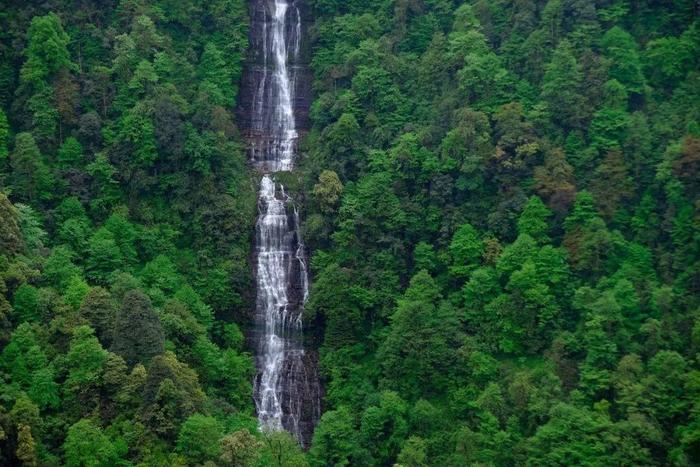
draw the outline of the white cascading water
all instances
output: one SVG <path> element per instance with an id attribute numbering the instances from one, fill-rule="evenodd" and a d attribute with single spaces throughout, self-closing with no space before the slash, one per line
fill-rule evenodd
<path id="1" fill-rule="evenodd" d="M 291 48 L 287 47 L 288 37 L 287 18 L 290 14 L 288 0 L 277 0 L 271 2 L 270 25 L 266 20 L 263 24 L 262 38 L 264 51 L 263 58 L 263 75 L 255 94 L 253 126 L 253 132 L 263 136 L 252 144 L 251 157 L 254 164 L 263 171 L 275 172 L 292 170 L 298 136 L 295 121 L 292 98 L 294 90 L 294 76 L 289 72 L 288 57 L 297 58 L 300 48 L 301 22 L 298 8 L 293 8 L 295 24 L 290 34 Z M 272 74 L 267 72 L 272 66 Z"/>
<path id="2" fill-rule="evenodd" d="M 278 192 L 275 182 L 266 174 L 262 179 L 259 197 L 260 214 L 257 224 L 257 304 L 259 317 L 263 318 L 264 334 L 261 340 L 260 358 L 261 362 L 260 374 L 256 386 L 256 402 L 261 428 L 273 430 L 283 430 L 283 402 L 284 392 L 289 389 L 285 383 L 285 366 L 303 358 L 303 349 L 299 340 L 302 328 L 301 313 L 290 301 L 288 294 L 293 277 L 292 273 L 295 260 L 300 263 L 301 276 L 305 276 L 305 268 L 302 255 L 303 247 L 299 245 L 294 249 L 294 244 L 298 242 L 294 225 L 290 225 L 286 205 L 289 201 L 282 186 Z M 308 294 L 306 277 L 302 277 L 299 282 L 302 287 L 302 301 Z M 295 414 L 291 414 L 293 424 Z"/>
<path id="3" fill-rule="evenodd" d="M 296 62 L 300 48 L 301 22 L 299 10 L 294 0 L 261 0 L 260 5 L 264 12 L 264 20 L 259 27 L 263 69 L 253 95 L 251 124 L 250 155 L 252 164 L 263 173 L 259 194 L 259 214 L 256 226 L 256 280 L 257 374 L 254 387 L 254 397 L 261 430 L 288 430 L 303 444 L 308 444 L 309 429 L 302 420 L 310 420 L 311 428 L 321 415 L 317 380 L 307 372 L 302 336 L 302 308 L 308 297 L 308 282 L 303 245 L 300 238 L 298 212 L 282 186 L 274 181 L 274 172 L 293 170 L 298 135 L 294 112 L 293 97 L 295 90 L 295 77 L 290 75 L 289 58 Z M 292 27 L 288 27 L 288 17 L 296 23 Z"/>

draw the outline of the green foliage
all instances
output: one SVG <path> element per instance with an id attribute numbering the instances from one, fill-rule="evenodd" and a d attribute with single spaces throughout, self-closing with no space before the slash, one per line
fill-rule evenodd
<path id="1" fill-rule="evenodd" d="M 580 92 L 583 81 L 583 77 L 581 67 L 571 49 L 571 45 L 566 41 L 562 41 L 557 46 L 553 54 L 551 62 L 547 65 L 543 80 L 541 95 L 542 99 L 547 103 L 549 112 L 559 121 L 568 127 L 575 128 L 581 124 L 581 112 L 583 105 L 583 99 Z"/>
<path id="2" fill-rule="evenodd" d="M 412 436 L 407 440 L 397 458 L 397 464 L 402 466 L 413 467 L 420 467 L 429 465 L 426 450 L 427 452 L 427 447 L 425 441 L 416 436 Z"/>
<path id="3" fill-rule="evenodd" d="M 86 266 L 86 271 L 88 278 L 101 284 L 106 284 L 114 272 L 123 268 L 125 264 L 124 258 L 120 250 L 113 233 L 104 227 L 95 232 L 88 241 L 87 258 L 85 262 Z"/>
<path id="4" fill-rule="evenodd" d="M 217 459 L 220 453 L 220 449 L 219 440 L 222 436 L 222 426 L 215 418 L 209 417 L 199 414 L 195 414 L 187 419 L 183 424 L 180 431 L 177 442 L 177 450 L 185 456 L 191 463 L 200 464 Z"/>
<path id="5" fill-rule="evenodd" d="M 249 432 L 244 430 L 240 430 L 224 437 L 220 440 L 219 447 L 221 452 L 220 459 L 223 463 L 245 467 L 257 465 L 260 456 L 263 443 Z"/>
<path id="6" fill-rule="evenodd" d="M 58 386 L 54 381 L 54 368 L 48 364 L 48 359 L 37 338 L 34 330 L 28 323 L 22 323 L 15 330 L 9 343 L 3 350 L 0 360 L 4 369 L 9 372 L 15 384 L 26 390 L 29 397 L 25 402 L 37 404 L 41 408 L 58 406 L 59 402 Z"/>
<path id="7" fill-rule="evenodd" d="M 46 260 L 44 264 L 43 277 L 46 282 L 61 291 L 65 290 L 73 279 L 82 277 L 82 270 L 75 264 L 76 254 L 70 248 L 63 246 L 59 246 L 54 248 L 50 255 Z"/>
<path id="8" fill-rule="evenodd" d="M 213 311 L 209 305 L 208 306 L 191 286 L 186 285 L 186 286 L 180 288 L 174 295 L 175 298 L 186 306 L 201 325 L 208 329 L 211 328 L 214 321 L 214 316 Z"/>
<path id="9" fill-rule="evenodd" d="M 14 294 L 12 305 L 14 310 L 17 315 L 17 322 L 23 322 L 35 321 L 40 318 L 39 313 L 39 294 L 37 288 L 25 283 L 18 287 Z"/>
<path id="10" fill-rule="evenodd" d="M 313 444 L 310 453 L 311 460 L 313 465 L 350 465 L 365 459 L 366 454 L 359 452 L 359 443 L 358 434 L 354 426 L 353 419 L 347 407 L 341 407 L 336 410 L 324 413 L 315 431 Z"/>
<path id="11" fill-rule="evenodd" d="M 315 316 L 323 316 L 325 323 L 325 329 L 328 345 L 335 347 L 341 347 L 345 345 L 350 345 L 356 342 L 361 328 L 363 315 L 360 299 L 356 296 L 358 291 L 347 287 L 339 296 L 338 291 L 344 289 L 340 286 L 351 283 L 348 271 L 340 269 L 336 264 L 331 264 L 320 273 L 314 283 L 310 300 L 305 309 L 305 316 L 310 320 Z"/>
<path id="12" fill-rule="evenodd" d="M 78 276 L 73 276 L 67 286 L 64 296 L 64 300 L 69 306 L 75 310 L 79 308 L 83 300 L 90 290 L 89 286 L 83 279 Z"/>
<path id="13" fill-rule="evenodd" d="M 0 108 L 0 160 L 4 160 L 7 159 L 9 153 L 8 150 L 8 145 L 10 141 L 10 127 L 5 112 Z"/>
<path id="14" fill-rule="evenodd" d="M 387 379 L 387 386 L 398 389 L 405 396 L 412 399 L 420 396 L 438 393 L 445 389 L 454 368 L 455 356 L 449 349 L 458 344 L 459 340 L 457 321 L 455 311 L 446 303 L 440 303 L 439 291 L 434 281 L 427 272 L 422 271 L 412 278 L 410 285 L 391 318 L 391 327 L 389 335 L 377 353 Z"/>
<path id="15" fill-rule="evenodd" d="M 449 271 L 457 278 L 463 279 L 468 277 L 470 271 L 478 267 L 481 256 L 483 252 L 483 244 L 476 229 L 469 224 L 463 224 L 455 233 L 449 248 L 452 259 L 452 266 Z"/>
<path id="16" fill-rule="evenodd" d="M 609 71 L 609 75 L 623 84 L 627 88 L 629 92 L 638 93 L 642 93 L 645 82 L 642 70 L 637 44 L 632 36 L 617 25 L 604 34 L 601 40 L 601 45 L 606 55 L 611 61 L 611 67 Z"/>
<path id="17" fill-rule="evenodd" d="M 47 232 L 43 229 L 42 224 L 41 214 L 34 210 L 31 206 L 17 203 L 15 206 L 17 214 L 18 223 L 27 248 L 27 252 L 30 256 L 35 257 L 39 256 L 43 251 L 47 237 Z"/>
<path id="18" fill-rule="evenodd" d="M 277 467 L 308 467 L 309 465 L 297 441 L 288 433 L 284 431 L 274 431 L 264 435 L 263 442 L 262 465 L 267 465 Z"/>
<path id="19" fill-rule="evenodd" d="M 210 42 L 205 45 L 199 64 L 199 73 L 201 77 L 203 87 L 211 96 L 212 102 L 217 105 L 224 106 L 232 105 L 235 94 L 230 71 L 227 67 L 222 53 L 215 44 Z"/>
<path id="20" fill-rule="evenodd" d="M 114 322 L 113 343 L 112 348 L 114 352 L 122 356 L 130 366 L 138 362 L 145 363 L 154 356 L 163 353 L 163 344 L 164 338 L 162 326 L 159 318 L 153 309 L 150 299 L 144 294 L 137 290 L 126 292 Z"/>
<path id="21" fill-rule="evenodd" d="M 696 314 L 697 238 L 697 160 L 698 93 L 697 26 L 690 4 L 640 6 L 625 2 L 473 2 L 459 4 L 437 1 L 364 4 L 314 0 L 313 61 L 315 101 L 311 107 L 312 127 L 301 164 L 303 190 L 314 195 L 305 207 L 314 281 L 304 321 L 318 327 L 327 409 L 317 429 L 309 455 L 315 465 L 593 465 L 691 463 L 697 458 L 694 413 L 680 392 L 698 361 L 689 346 Z M 661 360 L 669 369 L 668 386 L 653 375 Z M 329 187 L 338 184 L 339 209 Z M 331 170 L 339 180 L 329 183 Z"/>
<path id="22" fill-rule="evenodd" d="M 19 133 L 15 138 L 15 146 L 10 158 L 10 165 L 12 169 L 11 184 L 22 200 L 32 203 L 42 200 L 46 201 L 53 197 L 54 179 L 46 164 L 33 136 L 29 133 Z"/>
<path id="23" fill-rule="evenodd" d="M 20 74 L 22 81 L 38 88 L 51 76 L 63 68 L 71 67 L 70 55 L 67 47 L 70 39 L 64 30 L 60 18 L 52 12 L 44 16 L 38 16 L 32 19 L 31 24 L 27 33 L 28 43 L 25 53 L 27 60 L 23 66 Z"/>
<path id="24" fill-rule="evenodd" d="M 0 228 L 0 364 L 5 410 L 0 418 L 0 465 L 168 465 L 195 461 L 226 462 L 225 455 L 239 456 L 219 447 L 219 437 L 248 423 L 252 409 L 253 360 L 243 349 L 242 325 L 249 307 L 250 271 L 248 261 L 255 210 L 255 199 L 233 111 L 248 41 L 248 6 L 242 0 L 218 0 L 206 3 L 151 0 L 84 5 L 59 2 L 48 5 L 12 4 L 3 12 L 0 63 Z M 201 440 L 210 442 L 205 458 L 196 453 L 199 426 L 180 426 L 196 413 L 216 422 L 217 437 L 202 431 Z M 253 449 L 239 455 L 255 464 L 265 449 L 255 438 L 243 440 Z M 178 433 L 189 434 L 194 447 L 178 449 Z"/>
<path id="25" fill-rule="evenodd" d="M 698 278 L 700 215 L 700 111 L 697 8 L 688 0 L 673 2 L 586 1 L 506 2 L 312 0 L 303 14 L 301 60 L 310 62 L 311 76 L 300 69 L 297 89 L 313 89 L 312 95 L 294 96 L 297 104 L 311 98 L 310 128 L 303 128 L 296 174 L 285 176 L 300 214 L 313 282 L 304 311 L 304 344 L 312 361 L 318 353 L 325 409 L 307 454 L 289 434 L 255 432 L 252 400 L 253 360 L 244 347 L 254 300 L 250 262 L 255 214 L 255 179 L 246 168 L 242 123 L 233 112 L 249 43 L 250 5 L 242 0 L 58 2 L 5 2 L 0 19 L 0 392 L 0 464 L 5 465 L 586 465 L 694 465 L 700 463 Z"/>
<path id="26" fill-rule="evenodd" d="M 99 386 L 104 364 L 107 360 L 108 352 L 102 348 L 99 342 L 94 336 L 94 331 L 88 326 L 75 327 L 66 358 L 66 366 L 69 371 L 65 386 L 70 395 L 81 404 L 87 404 L 94 403 L 95 391 Z M 88 413 L 90 405 L 81 407 L 82 413 Z"/>
<path id="27" fill-rule="evenodd" d="M 65 452 L 66 465 L 71 467 L 88 466 L 102 466 L 117 465 L 120 461 L 119 454 L 117 449 L 112 442 L 103 432 L 101 427 L 97 426 L 89 419 L 82 419 L 74 424 L 68 429 L 68 433 L 63 448 Z"/>
<path id="28" fill-rule="evenodd" d="M 73 137 L 68 137 L 58 150 L 58 161 L 61 166 L 67 168 L 80 167 L 84 161 L 83 148 L 79 141 Z"/>
<path id="29" fill-rule="evenodd" d="M 143 395 L 137 398 L 141 403 L 141 419 L 152 431 L 165 439 L 172 441 L 176 439 L 181 424 L 190 416 L 198 412 L 202 412 L 205 399 L 205 395 L 199 383 L 198 376 L 194 370 L 178 360 L 174 353 L 166 351 L 164 354 L 155 356 L 149 364 L 147 376 L 143 375 L 143 382 L 139 376 L 138 384 L 142 385 Z M 137 364 L 132 371 L 132 374 L 136 372 L 141 367 Z"/>
<path id="30" fill-rule="evenodd" d="M 679 79 L 683 78 L 692 67 L 693 56 L 697 54 L 698 41 L 693 39 L 693 35 L 697 34 L 697 26 L 692 26 L 679 37 L 661 37 L 648 42 L 644 54 L 647 72 L 657 85 L 664 87 L 677 84 Z"/>
<path id="31" fill-rule="evenodd" d="M 14 255 L 24 250 L 25 245 L 22 233 L 20 228 L 17 209 L 12 204 L 4 193 L 0 193 L 0 247 L 4 253 L 8 255 Z"/>
<path id="32" fill-rule="evenodd" d="M 26 425 L 22 424 L 18 425 L 17 446 L 17 452 L 16 450 L 17 459 L 22 462 L 22 465 L 31 466 L 37 465 L 37 461 L 36 444 L 32 436 L 30 427 Z"/>
<path id="33" fill-rule="evenodd" d="M 396 457 L 408 431 L 408 424 L 406 418 L 408 406 L 397 393 L 386 391 L 379 394 L 379 405 L 368 407 L 362 415 L 360 433 L 365 443 L 373 447 L 371 453 L 373 457 L 383 463 Z"/>
<path id="34" fill-rule="evenodd" d="M 321 207 L 321 210 L 325 212 L 332 212 L 339 202 L 343 189 L 343 185 L 335 172 L 328 170 L 324 170 L 319 176 L 319 182 L 314 186 L 313 193 Z"/>
<path id="35" fill-rule="evenodd" d="M 517 223 L 518 235 L 526 234 L 538 241 L 544 243 L 548 242 L 549 238 L 547 234 L 549 229 L 548 220 L 553 213 L 544 205 L 539 197 L 534 196 L 529 199 L 520 216 Z"/>
<path id="36" fill-rule="evenodd" d="M 33 18 L 27 32 L 28 43 L 24 53 L 26 60 L 20 71 L 20 81 L 32 94 L 28 99 L 26 103 L 30 112 L 35 134 L 40 141 L 52 141 L 57 129 L 59 118 L 59 113 L 53 102 L 53 94 L 50 81 L 60 71 L 74 68 L 68 49 L 70 38 L 63 28 L 60 18 L 55 13 L 51 12 L 44 16 L 37 16 Z"/>
<path id="37" fill-rule="evenodd" d="M 587 413 L 569 406 L 561 405 L 553 409 L 551 421 L 539 429 L 533 438 L 531 460 L 534 465 L 538 465 L 585 462 L 586 459 L 596 458 L 600 459 L 606 454 L 607 448 L 604 440 L 600 438 L 600 432 L 604 433 L 605 420 L 596 414 Z M 564 436 L 565 440 L 556 438 Z"/>

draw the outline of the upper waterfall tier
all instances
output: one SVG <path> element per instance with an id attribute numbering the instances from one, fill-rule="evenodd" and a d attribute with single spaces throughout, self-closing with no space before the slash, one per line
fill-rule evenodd
<path id="1" fill-rule="evenodd" d="M 307 126 L 310 89 L 310 78 L 301 45 L 306 26 L 304 4 L 298 0 L 254 0 L 252 4 L 251 47 L 242 86 L 239 114 L 240 121 L 249 143 L 249 157 L 252 164 L 264 172 L 288 171 L 293 168 L 299 134 Z"/>

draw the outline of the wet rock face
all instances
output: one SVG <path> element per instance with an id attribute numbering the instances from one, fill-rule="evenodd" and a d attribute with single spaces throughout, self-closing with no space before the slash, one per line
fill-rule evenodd
<path id="1" fill-rule="evenodd" d="M 298 138 L 307 126 L 311 82 L 303 39 L 308 25 L 307 8 L 301 0 L 251 0 L 251 46 L 242 85 L 238 111 L 241 126 L 248 141 L 250 163 L 263 173 L 259 194 L 259 215 L 256 225 L 254 267 L 256 282 L 255 326 L 250 335 L 251 346 L 255 349 L 258 372 L 254 384 L 254 397 L 261 430 L 286 430 L 292 433 L 304 447 L 308 447 L 321 411 L 321 390 L 317 373 L 318 361 L 316 352 L 305 348 L 302 315 L 303 307 L 308 297 L 308 279 L 304 246 L 300 234 L 298 213 L 292 200 L 274 179 L 274 172 L 292 170 L 296 159 Z"/>
<path id="2" fill-rule="evenodd" d="M 301 358 L 288 359 L 285 364 L 284 371 L 289 382 L 287 386 L 290 392 L 282 396 L 283 403 L 282 407 L 283 415 L 282 423 L 290 431 L 296 434 L 303 447 L 307 450 L 310 445 L 314 429 L 321 415 L 321 389 L 319 385 L 319 378 L 317 373 L 318 363 L 318 357 L 316 352 L 305 350 Z"/>

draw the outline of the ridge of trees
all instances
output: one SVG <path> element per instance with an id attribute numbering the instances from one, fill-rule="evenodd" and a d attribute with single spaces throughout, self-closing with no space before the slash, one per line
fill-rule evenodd
<path id="1" fill-rule="evenodd" d="M 313 285 L 306 316 L 316 322 L 327 403 L 310 452 L 311 465 L 693 465 L 700 462 L 697 425 L 698 330 L 698 212 L 697 167 L 700 113 L 697 6 L 688 0 L 670 4 L 618 1 L 371 1 L 314 0 L 313 57 L 316 97 L 298 185 L 308 195 L 305 240 L 312 250 Z"/>

